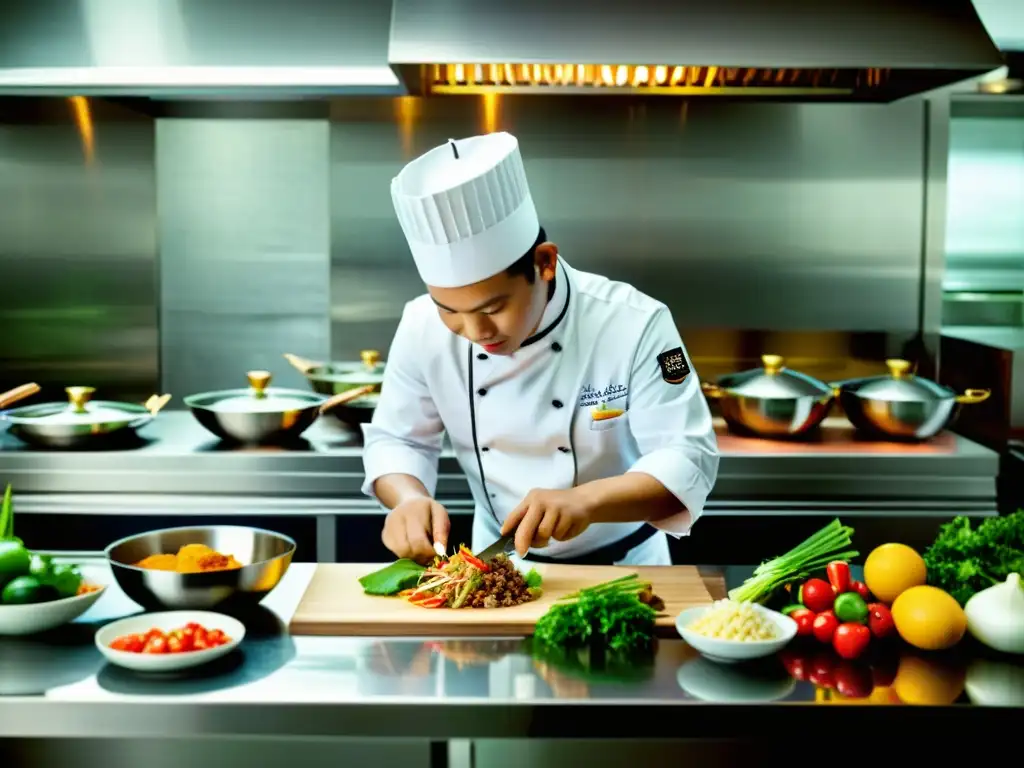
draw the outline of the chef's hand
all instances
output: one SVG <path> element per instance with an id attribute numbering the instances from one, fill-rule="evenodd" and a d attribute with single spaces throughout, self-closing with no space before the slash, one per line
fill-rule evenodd
<path id="1" fill-rule="evenodd" d="M 523 558 L 529 549 L 545 547 L 552 538 L 558 541 L 564 541 L 578 536 L 589 527 L 591 520 L 590 510 L 575 489 L 565 490 L 551 490 L 533 489 L 504 521 L 501 532 L 503 536 L 515 529 L 515 550 Z"/>
<path id="2" fill-rule="evenodd" d="M 393 508 L 387 515 L 382 536 L 382 540 L 386 547 L 400 558 L 409 558 L 423 562 L 431 559 L 436 555 L 435 542 L 442 550 L 446 548 L 450 527 L 450 521 L 446 508 L 429 497 L 415 497 L 402 502 Z"/>

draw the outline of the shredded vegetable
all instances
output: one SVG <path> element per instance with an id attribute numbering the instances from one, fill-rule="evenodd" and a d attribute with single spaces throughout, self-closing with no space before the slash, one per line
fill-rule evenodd
<path id="1" fill-rule="evenodd" d="M 415 605 L 426 608 L 488 608 L 518 605 L 536 599 L 540 593 L 540 576 L 533 569 L 527 574 L 520 573 L 506 555 L 499 555 L 486 564 L 463 545 L 456 553 L 447 558 L 436 557 L 431 565 L 419 574 L 416 585 L 398 594 Z"/>

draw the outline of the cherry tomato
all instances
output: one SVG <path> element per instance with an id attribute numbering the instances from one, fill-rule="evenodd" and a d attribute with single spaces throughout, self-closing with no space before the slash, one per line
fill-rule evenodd
<path id="1" fill-rule="evenodd" d="M 851 590 L 856 592 L 863 599 L 867 602 L 871 601 L 871 596 L 867 586 L 864 582 L 853 580 L 850 585 Z"/>
<path id="2" fill-rule="evenodd" d="M 836 628 L 833 638 L 833 646 L 835 650 L 842 658 L 850 660 L 855 659 L 861 655 L 870 643 L 871 632 L 866 625 L 848 622 L 841 624 Z"/>
<path id="3" fill-rule="evenodd" d="M 806 608 L 793 611 L 789 616 L 797 623 L 797 636 L 809 636 L 812 634 L 813 622 L 816 615 L 814 611 Z"/>
<path id="4" fill-rule="evenodd" d="M 872 676 L 869 668 L 860 664 L 844 661 L 837 666 L 834 675 L 836 683 L 836 689 L 839 693 L 848 698 L 865 698 L 870 695 L 874 687 Z"/>
<path id="5" fill-rule="evenodd" d="M 166 654 L 168 651 L 168 646 L 166 638 L 162 634 L 149 637 L 141 653 L 152 654 Z"/>
<path id="6" fill-rule="evenodd" d="M 880 639 L 892 636 L 895 631 L 894 621 L 890 610 L 885 604 L 878 602 L 868 604 L 868 625 L 872 635 Z"/>
<path id="7" fill-rule="evenodd" d="M 830 644 L 832 641 L 834 633 L 839 624 L 838 620 L 832 611 L 824 611 L 816 616 L 813 621 L 812 627 L 812 631 L 816 639 L 823 643 Z"/>
<path id="8" fill-rule="evenodd" d="M 145 635 L 132 634 L 118 637 L 111 643 L 110 647 L 115 650 L 136 653 L 141 652 L 145 645 Z"/>
<path id="9" fill-rule="evenodd" d="M 167 648 L 169 653 L 181 653 L 186 651 L 183 645 L 181 636 L 173 633 L 167 638 Z"/>
<path id="10" fill-rule="evenodd" d="M 814 578 L 807 581 L 803 586 L 801 592 L 802 602 L 807 608 L 816 613 L 831 609 L 835 598 L 835 594 L 830 584 L 821 579 Z"/>
<path id="11" fill-rule="evenodd" d="M 212 629 L 207 634 L 207 643 L 213 647 L 222 645 L 227 642 L 227 638 L 222 630 L 218 629 Z"/>

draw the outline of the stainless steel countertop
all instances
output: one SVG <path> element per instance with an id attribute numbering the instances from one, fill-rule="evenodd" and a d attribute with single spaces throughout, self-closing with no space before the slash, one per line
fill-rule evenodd
<path id="1" fill-rule="evenodd" d="M 769 704 L 812 704 L 816 698 L 813 684 L 792 680 L 777 658 L 750 668 L 723 667 L 704 660 L 680 640 L 661 641 L 651 665 L 634 680 L 582 678 L 577 671 L 540 662 L 523 651 L 523 639 L 440 642 L 424 639 L 290 637 L 284 630 L 316 566 L 296 562 L 256 616 L 247 620 L 249 631 L 239 651 L 204 672 L 173 676 L 143 676 L 108 665 L 91 642 L 94 629 L 103 623 L 139 611 L 114 585 L 82 619 L 43 638 L 0 638 L 0 737 L 93 737 L 306 736 L 453 739 L 541 736 L 599 738 L 664 734 L 651 718 L 672 718 L 671 736 L 748 736 L 777 717 L 792 723 L 793 708 Z M 890 727 L 930 726 L 940 709 L 880 706 L 839 708 L 845 720 L 876 720 Z M 924 672 L 961 680 L 972 659 L 930 656 Z M 950 710 L 980 729 L 992 724 L 993 710 L 972 706 L 965 695 Z M 873 674 L 891 677 L 905 663 L 916 664 L 915 674 L 922 675 L 920 662 L 905 662 L 898 654 L 880 662 Z M 804 728 L 818 716 L 835 719 L 836 707 L 802 706 L 800 720 Z M 1003 675 L 1024 676 L 1024 660 L 987 662 Z M 111 579 L 106 563 L 92 562 L 84 568 L 92 578 Z M 890 701 L 888 689 L 875 696 Z"/>
<path id="2" fill-rule="evenodd" d="M 327 417 L 315 423 L 296 447 L 229 448 L 205 431 L 187 411 L 168 411 L 143 430 L 141 444 L 120 450 L 74 451 L 32 450 L 7 433 L 0 435 L 0 477 L 12 482 L 26 501 L 33 494 L 107 495 L 172 495 L 260 497 L 262 506 L 275 507 L 275 500 L 301 500 L 321 513 L 376 510 L 376 506 L 359 493 L 363 475 L 360 436 Z M 734 437 L 719 425 L 720 472 L 708 509 L 740 500 L 754 506 L 765 502 L 832 499 L 914 500 L 934 504 L 952 500 L 994 505 L 998 454 L 950 432 L 923 446 L 860 442 L 844 419 L 827 420 L 819 442 L 807 444 Z M 456 510 L 470 500 L 466 479 L 450 450 L 442 455 L 437 496 Z"/>

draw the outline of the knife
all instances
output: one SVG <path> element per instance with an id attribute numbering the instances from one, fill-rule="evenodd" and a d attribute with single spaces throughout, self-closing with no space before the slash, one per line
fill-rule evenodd
<path id="1" fill-rule="evenodd" d="M 476 554 L 477 558 L 485 562 L 489 562 L 495 558 L 498 554 L 511 554 L 514 550 L 515 531 L 511 533 L 501 537 L 482 551 Z"/>

